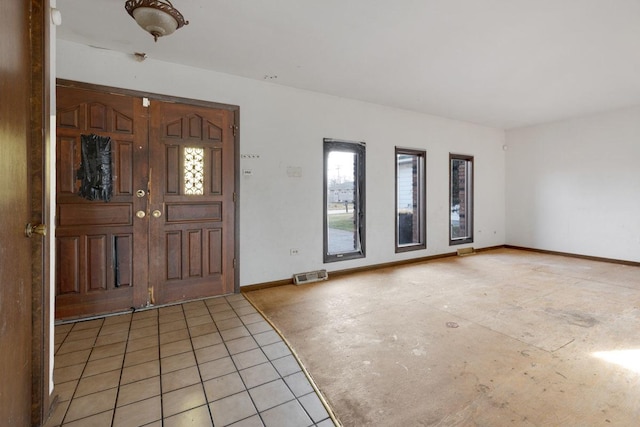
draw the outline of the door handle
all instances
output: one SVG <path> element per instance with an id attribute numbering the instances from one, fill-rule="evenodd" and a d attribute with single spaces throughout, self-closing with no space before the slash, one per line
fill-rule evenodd
<path id="1" fill-rule="evenodd" d="M 41 235 L 42 236 L 46 236 L 47 232 L 47 227 L 45 224 L 41 224 L 33 225 L 29 223 L 28 223 L 25 228 L 25 236 L 29 238 L 31 238 L 33 234 Z"/>
<path id="2" fill-rule="evenodd" d="M 162 212 L 159 210 L 155 210 L 152 212 L 152 216 L 155 218 L 158 218 L 162 216 Z"/>
<path id="3" fill-rule="evenodd" d="M 142 219 L 143 218 L 147 215 L 146 214 L 144 211 L 140 210 L 136 212 L 136 215 L 137 217 Z"/>

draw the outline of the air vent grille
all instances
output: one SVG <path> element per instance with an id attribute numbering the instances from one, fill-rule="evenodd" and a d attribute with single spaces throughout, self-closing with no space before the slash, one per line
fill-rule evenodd
<path id="1" fill-rule="evenodd" d="M 301 273 L 294 274 L 293 278 L 296 285 L 320 281 L 329 279 L 328 278 L 327 270 L 318 270 L 309 272 Z"/>

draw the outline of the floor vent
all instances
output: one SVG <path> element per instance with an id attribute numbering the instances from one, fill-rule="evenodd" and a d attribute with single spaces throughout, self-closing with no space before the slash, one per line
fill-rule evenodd
<path id="1" fill-rule="evenodd" d="M 293 278 L 296 285 L 314 282 L 318 281 L 327 280 L 328 276 L 327 271 L 323 269 L 324 270 L 320 270 L 303 273 L 294 274 Z"/>
<path id="2" fill-rule="evenodd" d="M 460 256 L 472 255 L 476 253 L 474 248 L 472 247 L 468 247 L 470 248 L 462 248 L 457 250 L 457 255 Z"/>

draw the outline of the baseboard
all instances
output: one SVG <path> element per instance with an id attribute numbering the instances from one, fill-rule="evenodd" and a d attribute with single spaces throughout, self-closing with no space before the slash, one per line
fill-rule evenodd
<path id="1" fill-rule="evenodd" d="M 422 257 L 403 260 L 348 269 L 331 271 L 328 272 L 329 280 L 334 277 L 375 270 L 394 267 L 411 264 L 425 262 L 443 258 L 458 256 L 456 251 L 447 253 Z M 293 285 L 293 278 L 285 279 L 243 286 L 240 287 L 240 292 L 244 293 L 268 288 L 286 285 Z M 503 245 L 495 246 L 477 249 L 476 252 L 481 252 L 504 248 L 504 244 Z"/>
<path id="2" fill-rule="evenodd" d="M 512 245 L 505 245 L 502 247 L 509 249 L 521 250 L 540 253 L 545 254 L 561 256 L 594 261 L 611 263 L 636 267 L 640 267 L 640 262 L 636 262 L 632 261 L 600 257 L 577 254 L 557 251 L 546 250 Z"/>

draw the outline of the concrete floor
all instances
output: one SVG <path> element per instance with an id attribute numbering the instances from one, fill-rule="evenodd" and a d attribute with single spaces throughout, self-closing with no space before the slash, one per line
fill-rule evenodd
<path id="1" fill-rule="evenodd" d="M 283 332 L 344 426 L 640 426 L 640 268 L 509 249 L 501 249 L 464 257 L 457 257 L 339 277 L 328 281 L 298 286 L 286 286 L 249 292 L 245 295 Z"/>

